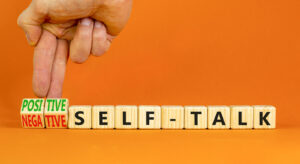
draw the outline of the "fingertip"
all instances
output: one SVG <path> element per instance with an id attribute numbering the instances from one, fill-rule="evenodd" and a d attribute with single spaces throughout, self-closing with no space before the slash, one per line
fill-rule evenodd
<path id="1" fill-rule="evenodd" d="M 46 97 L 47 93 L 49 89 L 49 84 L 50 86 L 49 80 L 44 78 L 44 79 L 33 77 L 32 86 L 34 94 L 38 97 Z"/>

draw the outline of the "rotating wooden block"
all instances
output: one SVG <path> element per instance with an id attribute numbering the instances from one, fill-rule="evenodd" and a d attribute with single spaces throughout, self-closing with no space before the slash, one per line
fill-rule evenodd
<path id="1" fill-rule="evenodd" d="M 121 105 L 119 105 L 115 107 L 115 128 L 118 129 L 135 129 L 137 128 L 137 124 L 138 120 L 137 119 L 137 106 Z"/>
<path id="2" fill-rule="evenodd" d="M 115 110 L 114 106 L 108 105 L 104 105 L 100 106 L 101 105 L 97 106 L 93 106 L 92 109 L 92 128 L 95 129 L 113 129 L 115 124 L 114 123 L 114 116 Z"/>
<path id="3" fill-rule="evenodd" d="M 206 129 L 207 127 L 207 107 L 205 106 L 185 106 L 185 129 Z"/>
<path id="4" fill-rule="evenodd" d="M 163 106 L 161 107 L 162 117 L 162 128 L 165 129 L 183 129 L 184 127 L 184 108 L 181 106 Z"/>
<path id="5" fill-rule="evenodd" d="M 74 106 L 70 106 L 69 109 L 69 117 L 68 126 L 69 128 L 84 129 L 90 129 L 91 127 L 91 106 L 84 106 L 76 105 Z"/>
<path id="6" fill-rule="evenodd" d="M 253 106 L 254 110 L 254 129 L 274 129 L 276 126 L 276 109 L 274 106 L 262 105 L 256 105 L 258 106 Z"/>
<path id="7" fill-rule="evenodd" d="M 226 106 L 208 106 L 208 129 L 229 129 L 230 127 L 230 107 Z"/>
<path id="8" fill-rule="evenodd" d="M 160 129 L 161 127 L 161 110 L 160 106 L 139 106 L 139 111 L 138 109 L 139 117 L 139 129 Z"/>
<path id="9" fill-rule="evenodd" d="M 234 129 L 252 129 L 253 127 L 253 107 L 251 106 L 231 106 L 231 128 Z"/>
<path id="10" fill-rule="evenodd" d="M 23 100 L 20 113 L 21 117 L 21 123 L 23 128 L 43 128 L 45 127 L 44 120 L 44 114 L 43 116 L 44 110 L 44 99 L 23 99 Z"/>
<path id="11" fill-rule="evenodd" d="M 46 103 L 44 112 L 44 116 L 45 120 L 46 128 L 67 128 L 68 118 L 68 108 L 69 104 L 68 99 L 46 99 Z"/>

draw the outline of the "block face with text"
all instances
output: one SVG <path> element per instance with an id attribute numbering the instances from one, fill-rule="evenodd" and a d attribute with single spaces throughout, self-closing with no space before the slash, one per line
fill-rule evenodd
<path id="1" fill-rule="evenodd" d="M 185 113 L 185 129 L 206 129 L 207 127 L 207 107 L 205 106 L 186 106 L 184 107 Z"/>
<path id="2" fill-rule="evenodd" d="M 114 118 L 115 110 L 114 106 L 110 105 L 97 105 L 92 107 L 92 128 L 95 129 L 113 129 L 115 124 Z"/>
<path id="3" fill-rule="evenodd" d="M 274 106 L 268 105 L 256 105 L 258 106 L 253 106 L 254 110 L 254 129 L 274 129 L 276 126 L 276 109 Z"/>
<path id="4" fill-rule="evenodd" d="M 137 127 L 138 122 L 137 113 L 137 106 L 131 105 L 119 105 L 115 107 L 115 128 L 118 129 L 136 129 Z"/>
<path id="5" fill-rule="evenodd" d="M 230 107 L 226 106 L 208 106 L 208 129 L 229 129 L 230 127 Z"/>
<path id="6" fill-rule="evenodd" d="M 90 129 L 91 127 L 91 120 L 92 122 L 91 115 L 91 109 L 92 107 L 88 105 L 84 106 L 85 105 L 80 106 L 80 105 L 69 106 L 69 117 L 68 126 L 69 128 L 84 129 Z"/>
<path id="7" fill-rule="evenodd" d="M 25 99 L 27 98 L 23 99 L 23 100 L 20 113 L 21 117 L 21 123 L 23 128 L 43 128 L 45 127 L 44 120 L 44 99 Z"/>
<path id="8" fill-rule="evenodd" d="M 50 98 L 48 99 L 46 99 L 46 103 L 44 111 L 44 116 L 46 127 L 47 128 L 67 128 L 68 120 L 68 111 L 69 103 L 68 99 L 59 99 L 53 98 L 55 99 Z"/>
<path id="9" fill-rule="evenodd" d="M 231 128 L 234 129 L 252 129 L 253 127 L 253 107 L 251 106 L 231 106 Z"/>
<path id="10" fill-rule="evenodd" d="M 162 128 L 165 129 L 183 129 L 184 127 L 184 110 L 183 106 L 161 106 L 162 120 Z"/>
<path id="11" fill-rule="evenodd" d="M 161 127 L 161 108 L 162 107 L 158 106 L 142 105 L 140 106 L 139 107 L 138 113 L 139 115 L 139 121 L 138 128 L 141 129 L 160 129 Z"/>

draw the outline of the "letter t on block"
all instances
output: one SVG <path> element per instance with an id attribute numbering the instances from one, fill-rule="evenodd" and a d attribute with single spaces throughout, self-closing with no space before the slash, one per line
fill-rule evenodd
<path id="1" fill-rule="evenodd" d="M 274 106 L 260 105 L 256 105 L 258 106 L 253 106 L 254 110 L 254 129 L 274 129 L 276 126 L 276 108 Z"/>
<path id="2" fill-rule="evenodd" d="M 207 127 L 207 107 L 205 106 L 185 106 L 185 129 L 206 129 Z"/>

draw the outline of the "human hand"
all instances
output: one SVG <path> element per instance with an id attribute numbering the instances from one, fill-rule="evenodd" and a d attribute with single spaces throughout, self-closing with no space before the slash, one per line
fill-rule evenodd
<path id="1" fill-rule="evenodd" d="M 82 63 L 87 60 L 88 56 L 91 54 L 98 56 L 102 55 L 108 49 L 113 38 L 118 35 L 125 25 L 129 17 L 131 10 L 132 0 L 33 0 L 29 6 L 18 18 L 18 24 L 24 31 L 30 45 L 35 46 L 34 55 L 33 90 L 38 97 L 61 97 L 64 78 L 67 60 L 70 48 L 70 56 L 71 60 L 77 63 Z"/>

